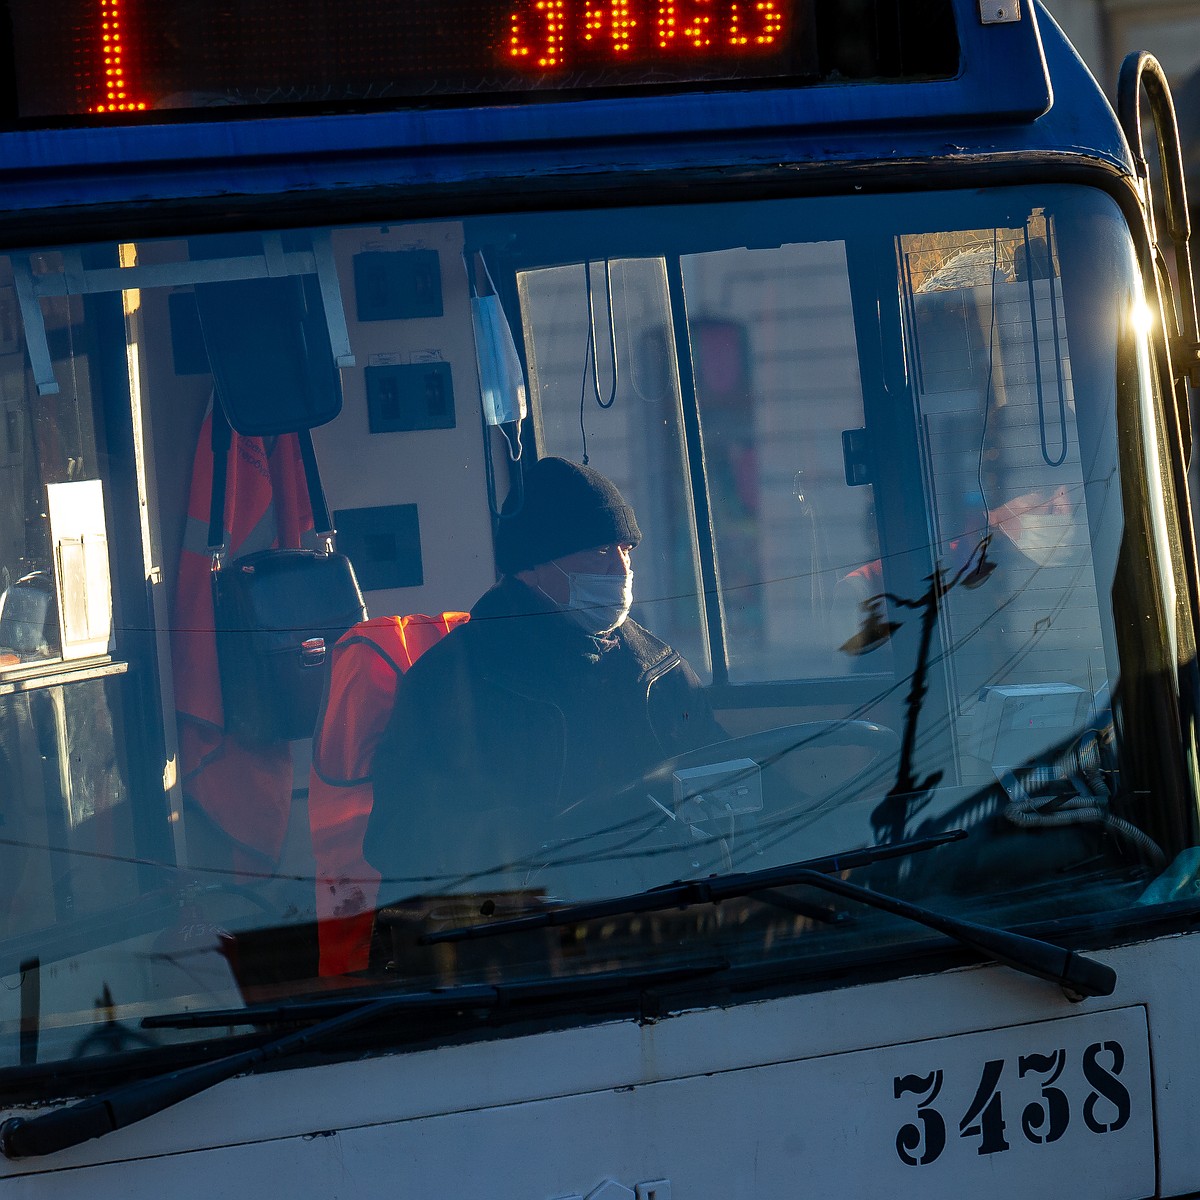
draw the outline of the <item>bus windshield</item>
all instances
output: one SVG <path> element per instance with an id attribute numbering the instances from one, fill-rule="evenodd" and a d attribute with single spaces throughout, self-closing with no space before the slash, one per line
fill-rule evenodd
<path id="1" fill-rule="evenodd" d="M 413 990 L 707 963 L 816 978 L 904 962 L 934 936 L 913 922 L 800 886 L 669 912 L 621 914 L 446 945 L 436 934 L 662 886 L 964 831 L 962 840 L 840 872 L 868 889 L 992 925 L 1044 930 L 1173 899 L 1192 878 L 1196 832 L 1181 741 L 1177 665 L 1195 652 L 1180 577 L 1173 494 L 1139 272 L 1126 223 L 1111 198 L 1082 186 L 1027 187 L 474 215 L 43 247 L 0 257 L 0 760 L 5 802 L 0 817 L 0 1065 L 15 1066 L 142 1049 L 192 1036 L 162 1018 L 357 987 Z M 352 599 L 313 634 L 300 614 L 341 587 Z"/>

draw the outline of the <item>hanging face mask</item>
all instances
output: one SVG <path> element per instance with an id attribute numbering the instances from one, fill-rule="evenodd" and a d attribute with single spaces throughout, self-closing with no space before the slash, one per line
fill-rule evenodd
<path id="1" fill-rule="evenodd" d="M 1074 535 L 1073 520 L 1069 515 L 1053 513 L 1024 513 L 1010 536 L 1020 552 L 1040 567 L 1064 565 L 1073 561 L 1080 554 Z"/>
<path id="2" fill-rule="evenodd" d="M 482 255 L 477 253 L 475 257 L 475 274 L 470 301 L 479 381 L 484 418 L 487 424 L 500 428 L 510 443 L 511 456 L 515 462 L 521 456 L 519 425 L 527 416 L 527 396 L 524 376 L 512 332 Z"/>
<path id="3" fill-rule="evenodd" d="M 569 582 L 569 597 L 564 610 L 590 634 L 597 636 L 609 634 L 622 625 L 628 616 L 633 599 L 633 572 L 629 570 L 622 575 L 573 573 L 563 572 Z"/>
<path id="4" fill-rule="evenodd" d="M 497 426 L 523 420 L 527 413 L 526 387 L 513 336 L 497 295 L 471 296 L 472 320 L 476 346 L 477 364 L 485 419 L 489 425 Z"/>

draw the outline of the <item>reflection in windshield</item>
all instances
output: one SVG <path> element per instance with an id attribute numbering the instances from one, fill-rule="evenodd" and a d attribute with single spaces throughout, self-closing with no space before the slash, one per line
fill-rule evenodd
<path id="1" fill-rule="evenodd" d="M 18 286 L 33 297 L 0 354 L 7 501 L 0 515 L 0 762 L 10 783 L 0 833 L 0 1063 L 24 1066 L 204 1037 L 180 1013 L 222 1013 L 348 989 L 426 997 L 431 989 L 668 970 L 827 971 L 831 963 L 908 961 L 930 934 L 900 914 L 904 903 L 991 926 L 1026 926 L 1130 906 L 1191 842 L 1170 673 L 1189 635 L 1174 607 L 1168 503 L 1144 480 L 1161 476 L 1149 359 L 1133 318 L 1141 290 L 1118 210 L 1095 192 L 1047 188 L 489 217 L 51 249 L 0 261 L 0 306 Z M 856 850 L 835 872 L 849 889 L 795 883 L 691 908 L 573 909 L 686 881 L 770 870 Z M 314 614 L 330 565 L 320 494 L 369 613 Z M 131 397 L 144 415 L 142 457 L 108 444 Z M 211 580 L 215 546 L 226 584 L 259 601 L 232 627 Z M 229 634 L 238 630 L 262 698 L 231 682 Z M 138 559 L 140 488 L 154 495 L 146 559 Z M 901 902 L 888 913 L 850 900 L 854 886 Z M 443 935 L 536 916 L 486 939 Z M 935 839 L 923 854 L 888 853 L 914 839 Z M 234 426 L 214 452 L 214 412 Z"/>

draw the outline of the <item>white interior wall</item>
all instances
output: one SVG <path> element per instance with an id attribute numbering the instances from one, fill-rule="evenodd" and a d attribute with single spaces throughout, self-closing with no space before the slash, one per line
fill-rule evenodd
<path id="1" fill-rule="evenodd" d="M 331 510 L 416 503 L 419 515 L 424 582 L 421 586 L 366 593 L 371 616 L 467 609 L 495 580 L 490 517 L 486 486 L 480 408 L 461 223 L 373 226 L 335 231 L 333 241 L 355 365 L 342 371 L 345 410 L 336 421 L 313 434 Z M 436 249 L 440 259 L 444 316 L 388 321 L 357 321 L 354 297 L 353 257 L 361 252 Z M 366 366 L 440 360 L 450 363 L 456 421 L 453 429 L 378 433 L 369 432 L 365 378 Z M 507 487 L 501 456 L 497 460 L 498 488 L 502 498 Z"/>

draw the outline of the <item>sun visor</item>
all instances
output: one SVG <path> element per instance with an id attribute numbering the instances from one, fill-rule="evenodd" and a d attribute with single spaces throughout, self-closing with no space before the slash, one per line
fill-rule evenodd
<path id="1" fill-rule="evenodd" d="M 318 427 L 334 419 L 342 409 L 343 398 L 338 366 L 350 364 L 335 358 L 321 280 L 316 270 L 273 277 L 237 278 L 195 283 L 195 295 L 200 325 L 217 395 L 232 428 L 242 435 L 269 436 Z M 229 237 L 194 241 L 191 257 L 232 261 L 248 257 Z M 296 254 L 319 264 L 319 257 L 307 249 Z"/>

